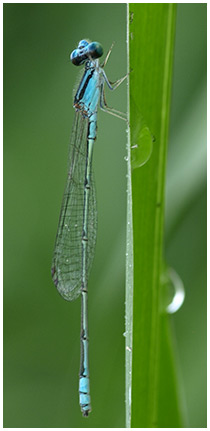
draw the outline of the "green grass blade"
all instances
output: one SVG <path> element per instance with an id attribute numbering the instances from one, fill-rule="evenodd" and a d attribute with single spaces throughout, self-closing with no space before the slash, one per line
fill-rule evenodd
<path id="1" fill-rule="evenodd" d="M 171 349 L 167 335 L 168 320 L 162 321 L 159 311 L 160 279 L 162 264 L 165 173 L 170 106 L 170 96 L 173 60 L 176 8 L 175 4 L 129 4 L 129 12 L 130 80 L 130 123 L 131 137 L 128 174 L 128 219 L 127 254 L 129 259 L 127 263 L 126 328 L 126 425 L 134 427 L 160 427 L 164 422 L 162 403 L 170 410 L 169 426 L 181 426 L 177 396 L 174 363 L 171 359 Z M 171 383 L 168 387 L 172 393 L 160 391 L 162 375 L 162 370 L 159 366 L 162 350 L 160 345 L 165 347 L 165 356 L 167 375 L 163 376 L 166 382 L 169 378 Z M 133 269 L 132 266 L 132 251 L 133 253 Z"/>

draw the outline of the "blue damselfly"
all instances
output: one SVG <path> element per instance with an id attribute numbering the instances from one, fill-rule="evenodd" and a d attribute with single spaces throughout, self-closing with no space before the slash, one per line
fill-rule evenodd
<path id="1" fill-rule="evenodd" d="M 104 87 L 106 83 L 110 90 L 114 90 L 122 83 L 126 76 L 111 84 L 103 70 L 111 52 L 112 46 L 101 66 L 98 59 L 103 55 L 103 49 L 100 43 L 81 40 L 77 48 L 71 54 L 70 58 L 73 64 L 77 66 L 84 64 L 85 70 L 74 99 L 75 117 L 73 126 L 70 146 L 68 174 L 61 210 L 55 246 L 52 268 L 52 278 L 61 296 L 68 301 L 75 300 L 81 293 L 81 352 L 79 382 L 79 399 L 81 410 L 84 416 L 88 416 L 91 408 L 89 381 L 88 338 L 88 310 L 87 306 L 88 288 L 88 277 L 94 256 L 97 224 L 95 188 L 92 171 L 92 157 L 97 127 L 97 109 L 99 105 L 102 110 L 118 117 L 126 119 L 122 113 L 107 106 L 104 93 Z"/>

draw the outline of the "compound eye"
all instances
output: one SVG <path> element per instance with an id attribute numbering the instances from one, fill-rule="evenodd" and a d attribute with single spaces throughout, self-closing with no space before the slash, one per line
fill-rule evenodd
<path id="1" fill-rule="evenodd" d="M 96 59 L 101 57 L 103 54 L 103 48 L 101 44 L 97 42 L 94 42 L 90 43 L 87 49 L 88 51 L 88 53 L 92 59 Z"/>
<path id="2" fill-rule="evenodd" d="M 76 49 L 71 53 L 70 57 L 70 61 L 71 60 L 73 64 L 77 66 L 81 64 L 81 56 L 80 58 L 78 49 Z"/>

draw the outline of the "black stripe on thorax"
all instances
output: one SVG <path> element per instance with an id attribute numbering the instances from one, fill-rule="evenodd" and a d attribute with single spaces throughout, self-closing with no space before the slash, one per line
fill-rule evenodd
<path id="1" fill-rule="evenodd" d="M 86 78 L 86 79 L 80 91 L 80 87 L 75 97 L 75 102 L 79 102 L 83 97 L 89 82 L 91 79 L 94 73 L 95 69 L 93 68 Z M 84 77 L 86 73 L 87 75 L 87 72 L 85 72 Z M 83 83 L 83 80 L 82 81 Z"/>

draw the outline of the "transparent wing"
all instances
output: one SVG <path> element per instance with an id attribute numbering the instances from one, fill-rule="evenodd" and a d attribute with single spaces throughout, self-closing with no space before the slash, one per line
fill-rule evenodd
<path id="1" fill-rule="evenodd" d="M 59 292 L 63 298 L 69 301 L 76 299 L 80 295 L 81 289 L 82 265 L 82 244 L 83 222 L 84 190 L 87 142 L 88 119 L 83 117 L 81 112 L 77 111 L 75 116 L 71 139 L 69 158 L 69 166 L 67 180 L 63 198 L 55 246 L 52 267 L 52 274 L 53 280 Z M 88 277 L 91 267 L 95 251 L 97 223 L 96 199 L 95 186 L 93 179 L 93 171 L 91 170 L 90 184 L 91 184 L 89 199 L 88 220 L 88 238 L 87 259 Z"/>

